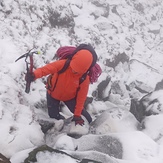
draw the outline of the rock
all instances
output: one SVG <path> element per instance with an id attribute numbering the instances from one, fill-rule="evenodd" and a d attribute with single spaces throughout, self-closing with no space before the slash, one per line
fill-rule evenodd
<path id="1" fill-rule="evenodd" d="M 64 157 L 68 157 L 69 159 L 69 157 L 73 160 L 80 163 L 90 163 L 88 162 L 95 163 L 103 163 L 101 162 L 90 159 L 81 159 L 81 161 L 77 159 L 69 154 L 68 154 L 65 152 L 55 149 L 52 148 L 46 145 L 44 145 L 35 149 L 31 152 L 30 152 L 28 157 L 25 159 L 24 163 L 38 162 L 37 161 L 37 154 L 40 152 L 44 152 L 40 154 L 43 155 L 45 154 L 46 158 L 47 156 L 47 152 L 50 153 L 52 153 L 48 156 L 59 155 L 58 157 L 62 157 L 60 155 L 61 153 Z M 67 158 L 63 158 L 64 160 Z M 55 163 L 55 160 L 54 161 Z"/>
<path id="2" fill-rule="evenodd" d="M 130 112 L 134 115 L 136 119 L 140 122 L 142 121 L 145 115 L 145 109 L 141 102 L 139 102 L 139 101 L 135 99 L 131 99 Z"/>
<path id="3" fill-rule="evenodd" d="M 90 160 L 90 159 L 92 160 L 96 160 L 97 162 L 99 161 L 101 163 L 118 163 L 116 159 L 106 154 L 101 153 L 96 151 L 88 151 L 84 152 L 76 151 L 69 151 L 69 155 L 70 154 L 76 158 L 80 159 L 85 158 L 83 161 Z M 84 161 L 83 163 L 85 163 Z"/>
<path id="4" fill-rule="evenodd" d="M 163 113 L 162 99 L 161 101 L 163 94 L 163 90 L 158 90 L 160 91 L 154 91 L 150 93 L 149 93 L 144 96 L 139 100 L 133 99 L 131 101 L 130 111 L 135 117 L 140 123 L 146 116 L 155 115 L 162 113 Z"/>
<path id="5" fill-rule="evenodd" d="M 112 136 L 108 135 L 94 135 L 88 134 L 90 135 L 85 135 L 78 139 L 74 139 L 75 144 L 78 146 L 77 152 L 78 151 L 95 151 L 106 154 L 113 157 L 121 159 L 123 151 L 121 142 L 116 138 Z"/>
<path id="6" fill-rule="evenodd" d="M 53 127 L 54 127 L 55 124 L 51 122 L 42 120 L 40 120 L 39 123 L 41 127 L 41 129 L 44 134 L 48 132 L 47 131 Z"/>
<path id="7" fill-rule="evenodd" d="M 90 128 L 90 133 L 95 134 L 101 134 L 99 135 L 110 133 L 117 133 L 122 132 L 135 131 L 139 127 L 139 123 L 138 122 L 134 117 L 129 111 L 122 108 L 114 107 L 105 111 L 100 115 L 91 123 Z M 129 122 L 131 123 L 128 123 Z"/>
<path id="8" fill-rule="evenodd" d="M 46 145 L 44 145 L 42 146 L 37 148 L 30 152 L 28 157 L 25 159 L 24 163 L 36 162 L 37 160 L 36 156 L 38 152 L 43 152 L 47 151 L 50 152 L 59 153 L 65 155 L 66 155 L 73 158 L 73 157 L 62 151 L 60 151 L 56 149 L 54 149 Z"/>
<path id="9" fill-rule="evenodd" d="M 157 90 L 159 91 L 154 91 L 150 93 L 149 93 L 143 97 L 142 98 L 140 101 L 141 105 L 144 107 L 145 111 L 145 116 L 155 115 L 158 114 L 163 113 L 163 104 L 162 100 L 163 94 L 163 90 Z"/>
<path id="10" fill-rule="evenodd" d="M 98 100 L 101 100 L 106 101 L 108 98 L 109 94 L 108 92 L 108 96 L 105 97 L 104 92 L 106 88 L 110 82 L 111 81 L 111 77 L 110 76 L 106 78 L 107 79 L 102 81 L 102 83 L 101 81 L 97 87 L 97 94 L 95 95 Z"/>
<path id="11" fill-rule="evenodd" d="M 0 163 L 11 163 L 8 158 L 7 158 L 3 155 L 0 153 Z"/>
<path id="12" fill-rule="evenodd" d="M 84 159 L 79 163 L 91 163 L 89 162 L 94 163 L 102 163 L 102 162 L 90 160 L 91 159 Z"/>
<path id="13" fill-rule="evenodd" d="M 163 88 L 163 80 L 162 80 L 156 84 L 155 91 L 160 90 L 162 90 Z"/>
<path id="14" fill-rule="evenodd" d="M 154 69 L 154 68 L 150 66 L 145 63 L 139 61 L 135 59 L 131 59 L 129 62 L 130 76 L 128 79 L 128 81 L 126 82 L 129 87 L 131 83 L 133 83 L 132 85 L 138 90 L 143 93 L 149 93 L 153 91 L 154 91 L 156 85 L 161 79 L 162 81 L 162 76 L 157 69 Z M 154 79 L 156 80 L 153 80 Z"/>
<path id="15" fill-rule="evenodd" d="M 88 108 L 86 107 L 93 102 L 93 97 L 87 97 L 84 105 L 84 108 Z"/>
<path id="16" fill-rule="evenodd" d="M 123 52 L 124 53 L 120 53 L 116 56 L 115 56 L 113 61 L 111 63 L 111 61 L 107 59 L 106 62 L 106 66 L 111 67 L 115 69 L 115 68 L 120 62 L 124 63 L 125 62 L 129 62 L 129 57 Z"/>

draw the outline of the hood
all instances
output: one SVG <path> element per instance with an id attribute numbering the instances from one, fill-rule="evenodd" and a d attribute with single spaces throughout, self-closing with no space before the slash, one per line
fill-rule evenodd
<path id="1" fill-rule="evenodd" d="M 86 72 L 90 67 L 93 61 L 93 57 L 91 53 L 87 50 L 81 50 L 77 52 L 73 57 L 70 63 L 70 67 L 73 68 L 71 69 L 78 73 L 82 74 Z"/>

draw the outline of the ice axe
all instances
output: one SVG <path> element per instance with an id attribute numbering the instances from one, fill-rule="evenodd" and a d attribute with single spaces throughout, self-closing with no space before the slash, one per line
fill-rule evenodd
<path id="1" fill-rule="evenodd" d="M 30 50 L 26 53 L 21 56 L 17 59 L 14 61 L 16 62 L 21 59 L 24 58 L 25 58 L 26 66 L 27 74 L 25 75 L 32 74 L 33 70 L 33 54 L 40 54 L 40 52 L 38 51 L 31 51 L 34 49 L 32 49 Z M 30 92 L 30 88 L 31 82 L 28 78 L 26 81 L 26 85 L 25 92 L 28 93 Z M 27 60 L 29 57 L 29 63 Z"/>

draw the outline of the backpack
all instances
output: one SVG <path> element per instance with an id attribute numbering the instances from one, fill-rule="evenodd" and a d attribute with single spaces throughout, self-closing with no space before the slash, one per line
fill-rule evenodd
<path id="1" fill-rule="evenodd" d="M 79 51 L 84 49 L 90 51 L 93 57 L 93 59 L 92 63 L 90 67 L 87 71 L 88 72 L 84 73 L 80 80 L 80 84 L 85 80 L 87 75 L 89 75 L 90 79 L 91 84 L 92 83 L 96 82 L 99 76 L 101 75 L 102 71 L 100 67 L 96 62 L 97 62 L 97 55 L 93 47 L 89 44 L 81 44 L 77 47 L 71 46 L 64 46 L 59 48 L 56 53 L 56 57 L 59 59 L 67 59 L 64 66 L 63 67 L 58 73 L 59 74 L 63 73 L 69 66 L 71 61 L 71 60 L 75 54 Z"/>
<path id="2" fill-rule="evenodd" d="M 61 47 L 56 51 L 55 58 L 59 59 L 59 60 L 63 59 L 67 59 L 63 67 L 58 73 L 58 75 L 66 71 L 67 68 L 69 67 L 71 60 L 76 53 L 81 50 L 85 49 L 90 51 L 93 57 L 93 59 L 92 63 L 90 67 L 87 71 L 87 72 L 83 74 L 81 78 L 79 80 L 79 86 L 86 78 L 88 74 L 90 79 L 91 84 L 97 81 L 98 77 L 101 75 L 102 71 L 99 65 L 96 63 L 97 59 L 97 55 L 93 47 L 89 44 L 80 44 L 80 45 L 76 47 L 72 46 L 65 46 Z M 52 75 L 50 75 L 47 80 L 47 89 L 50 89 L 51 87 L 51 81 Z M 54 91 L 55 86 L 56 88 L 57 80 L 56 83 L 54 85 L 53 89 Z"/>

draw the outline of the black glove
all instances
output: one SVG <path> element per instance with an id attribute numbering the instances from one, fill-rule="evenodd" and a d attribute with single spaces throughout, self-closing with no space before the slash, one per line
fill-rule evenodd
<path id="1" fill-rule="evenodd" d="M 33 82 L 35 80 L 35 76 L 34 73 L 27 73 L 25 76 L 25 80 L 28 82 Z"/>
<path id="2" fill-rule="evenodd" d="M 74 114 L 72 121 L 74 121 L 76 126 L 78 124 L 82 126 L 84 125 L 84 121 L 81 116 L 75 116 Z"/>

